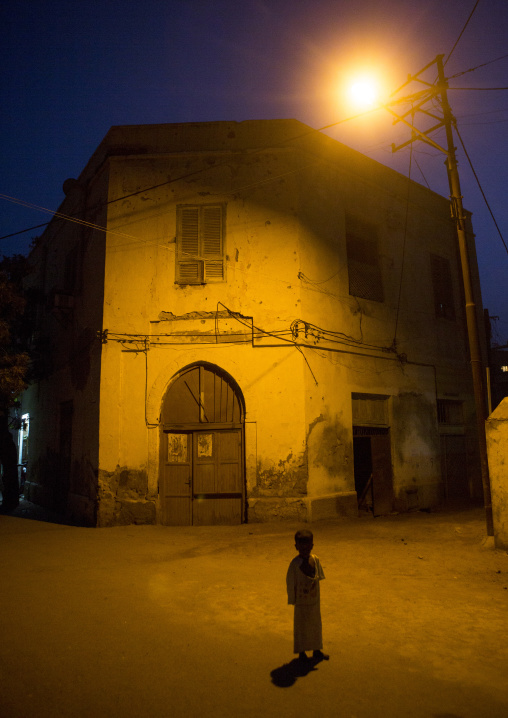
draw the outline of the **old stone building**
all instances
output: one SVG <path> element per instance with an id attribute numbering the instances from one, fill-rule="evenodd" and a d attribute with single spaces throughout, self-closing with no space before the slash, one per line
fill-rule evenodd
<path id="1" fill-rule="evenodd" d="M 36 503 L 51 504 L 94 526 L 130 523 L 205 524 L 281 519 L 308 520 L 355 514 L 359 507 L 377 514 L 435 506 L 445 496 L 482 496 L 476 451 L 474 412 L 456 237 L 448 200 L 295 120 L 112 127 L 77 180 L 65 181 L 65 201 L 32 252 L 31 290 L 38 298 L 37 379 L 23 397 L 23 412 L 29 426 L 26 495 Z M 470 231 L 471 266 L 477 267 Z"/>

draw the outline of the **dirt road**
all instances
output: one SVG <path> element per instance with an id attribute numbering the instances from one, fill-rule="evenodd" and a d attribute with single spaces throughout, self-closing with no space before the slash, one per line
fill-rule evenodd
<path id="1" fill-rule="evenodd" d="M 292 660 L 292 614 L 285 597 L 285 571 L 294 553 L 292 524 L 256 524 L 233 527 L 172 528 L 146 525 L 91 530 L 0 515 L 1 618 L 0 629 L 1 718 L 110 718 L 215 717 L 236 716 L 262 718 L 315 715 L 321 718 L 503 718 L 508 715 L 508 555 L 486 544 L 482 509 L 452 513 L 414 514 L 313 525 L 316 551 L 327 575 L 322 585 L 322 608 L 325 648 L 331 659 L 303 670 Z"/>

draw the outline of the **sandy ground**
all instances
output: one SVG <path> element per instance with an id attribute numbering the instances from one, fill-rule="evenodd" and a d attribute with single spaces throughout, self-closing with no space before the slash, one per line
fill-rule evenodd
<path id="1" fill-rule="evenodd" d="M 231 527 L 176 528 L 148 526 L 89 529 L 0 515 L 1 614 L 0 619 L 0 718 L 149 717 L 261 717 L 312 716 L 342 718 L 505 718 L 508 714 L 508 555 L 486 541 L 483 509 L 469 509 L 313 524 L 316 551 L 327 575 L 322 585 L 322 607 L 325 647 L 331 659 L 303 669 L 292 655 L 292 611 L 285 596 L 285 573 L 293 551 L 294 524 L 254 524 Z"/>

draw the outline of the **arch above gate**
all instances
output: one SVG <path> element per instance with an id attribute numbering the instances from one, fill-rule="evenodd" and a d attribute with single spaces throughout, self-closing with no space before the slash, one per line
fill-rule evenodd
<path id="1" fill-rule="evenodd" d="M 238 386 L 232 377 L 215 365 L 204 363 L 200 363 L 189 366 L 182 370 L 170 386 L 164 398 L 161 415 L 161 421 L 164 428 L 179 426 L 225 425 L 231 427 L 243 425 L 245 413 L 243 397 Z"/>

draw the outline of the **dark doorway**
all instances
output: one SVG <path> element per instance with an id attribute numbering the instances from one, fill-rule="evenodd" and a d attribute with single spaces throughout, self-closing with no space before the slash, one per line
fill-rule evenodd
<path id="1" fill-rule="evenodd" d="M 59 430 L 59 459 L 56 490 L 55 493 L 55 507 L 57 511 L 64 512 L 66 508 L 67 504 L 70 485 L 72 446 L 73 400 L 60 403 Z"/>
<path id="2" fill-rule="evenodd" d="M 388 514 L 393 510 L 393 486 L 389 429 L 374 427 L 353 427 L 353 442 L 355 489 L 357 493 L 359 509 L 370 511 L 376 516 Z"/>
<path id="3" fill-rule="evenodd" d="M 371 507 L 372 461 L 371 442 L 369 436 L 355 436 L 353 440 L 355 488 L 358 498 L 359 508 L 364 508 Z"/>
<path id="4" fill-rule="evenodd" d="M 464 435 L 441 435 L 441 453 L 442 473 L 445 495 L 446 499 L 466 499 L 471 497 L 467 467 L 466 443 Z"/>

